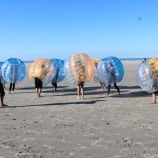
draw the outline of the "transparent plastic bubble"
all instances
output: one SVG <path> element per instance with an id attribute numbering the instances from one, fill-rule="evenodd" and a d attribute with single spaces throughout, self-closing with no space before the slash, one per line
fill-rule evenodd
<path id="1" fill-rule="evenodd" d="M 98 75 L 97 72 L 97 66 L 100 61 L 100 60 L 101 59 L 97 58 L 93 60 L 94 64 L 94 71 L 93 80 L 96 82 L 100 82 L 100 81 L 97 75 Z"/>
<path id="2" fill-rule="evenodd" d="M 2 71 L 1 67 L 3 63 L 4 62 L 0 62 L 0 80 L 2 84 L 6 84 L 7 82 L 3 79 L 2 75 Z"/>
<path id="3" fill-rule="evenodd" d="M 25 64 L 19 59 L 15 58 L 11 58 L 7 60 L 2 64 L 1 68 L 2 72 L 2 76 L 5 81 L 11 83 L 16 83 L 22 81 L 25 77 L 26 73 L 26 69 Z"/>
<path id="4" fill-rule="evenodd" d="M 158 59 L 153 58 L 146 62 L 144 62 L 138 65 L 136 71 L 136 77 L 138 85 L 145 91 L 149 92 L 150 93 L 158 91 L 158 84 L 157 73 L 156 73 L 158 69 L 157 64 L 158 66 Z"/>
<path id="5" fill-rule="evenodd" d="M 64 60 L 56 59 L 51 59 L 51 60 L 55 66 L 56 72 L 55 76 L 52 81 L 53 82 L 59 82 L 63 81 L 65 77 L 64 68 Z"/>
<path id="6" fill-rule="evenodd" d="M 149 65 L 154 73 L 155 73 L 155 74 L 158 79 L 158 58 L 153 58 L 149 60 L 148 61 Z"/>
<path id="7" fill-rule="evenodd" d="M 106 84 L 111 84 L 120 82 L 123 78 L 124 74 L 124 68 L 122 63 L 118 58 L 114 57 L 108 57 L 106 58 L 105 58 L 101 60 L 100 61 L 97 66 L 97 74 L 99 81 L 100 81 Z"/>
<path id="8" fill-rule="evenodd" d="M 40 58 L 40 59 L 35 60 L 31 65 L 29 69 L 29 77 L 30 79 L 35 78 L 37 78 L 41 80 L 44 86 L 45 85 L 46 85 L 51 82 L 54 77 L 56 73 L 54 66 L 54 64 L 49 60 L 44 58 Z"/>
<path id="9" fill-rule="evenodd" d="M 93 61 L 89 56 L 84 53 L 80 53 L 82 54 L 71 55 L 67 61 L 66 60 L 64 65 L 65 73 L 65 74 L 68 79 L 71 83 L 84 82 L 86 82 L 92 79 L 94 72 L 94 65 Z"/>

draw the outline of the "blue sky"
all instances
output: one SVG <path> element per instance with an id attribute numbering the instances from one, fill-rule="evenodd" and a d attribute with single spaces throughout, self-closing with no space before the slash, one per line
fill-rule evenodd
<path id="1" fill-rule="evenodd" d="M 158 57 L 158 0 L 0 0 L 0 61 L 3 61 L 9 58 L 14 57 L 23 60 L 34 60 L 42 57 L 51 59 L 52 58 L 66 59 L 69 55 L 84 52 L 93 58 L 104 58 L 110 56 L 115 56 L 119 58 L 133 58 L 138 57 L 142 58 L 147 57 L 151 58 L 154 57 Z"/>

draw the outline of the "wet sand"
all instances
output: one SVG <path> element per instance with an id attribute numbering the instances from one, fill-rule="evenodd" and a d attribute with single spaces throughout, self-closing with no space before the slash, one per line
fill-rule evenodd
<path id="1" fill-rule="evenodd" d="M 77 100 L 76 87 L 72 85 L 66 80 L 58 84 L 58 91 L 55 92 L 51 84 L 43 88 L 42 97 L 37 97 L 35 93 L 34 83 L 29 80 L 28 76 L 21 82 L 16 85 L 15 94 L 8 94 L 8 90 L 9 84 L 6 85 L 5 92 L 5 103 L 9 105 L 6 109 L 0 108 L 0 158 L 158 158 L 158 104 L 151 104 L 152 100 L 151 95 L 141 90 L 136 81 L 136 66 L 141 61 L 124 61 L 125 75 L 123 80 L 118 85 L 121 91 L 121 95 L 118 95 L 117 90 L 112 87 L 110 95 L 106 96 L 104 91 L 102 91 L 98 83 L 91 81 L 85 84 L 85 98 L 82 100 Z M 27 64 L 27 70 L 30 64 Z"/>

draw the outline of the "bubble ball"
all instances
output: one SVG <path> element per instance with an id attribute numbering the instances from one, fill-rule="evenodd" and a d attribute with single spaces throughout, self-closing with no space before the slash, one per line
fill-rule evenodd
<path id="1" fill-rule="evenodd" d="M 120 82 L 123 78 L 124 74 L 124 68 L 122 62 L 116 57 L 110 56 L 112 57 L 106 57 L 108 58 L 101 59 L 97 66 L 97 73 L 98 79 L 102 82 L 106 84 L 112 84 Z M 111 73 L 110 71 L 110 67 L 112 67 L 113 71 Z"/>
<path id="2" fill-rule="evenodd" d="M 2 64 L 1 68 L 2 70 L 2 76 L 5 81 L 11 83 L 17 83 L 21 81 L 25 78 L 26 72 L 26 68 L 24 62 L 19 59 L 15 58 L 11 58 L 7 60 Z"/>
<path id="3" fill-rule="evenodd" d="M 4 62 L 0 62 L 0 80 L 2 84 L 6 84 L 7 82 L 3 79 L 2 75 L 2 71 L 1 67 L 3 63 Z"/>
<path id="4" fill-rule="evenodd" d="M 43 85 L 47 85 L 50 81 L 51 82 L 54 77 L 56 73 L 56 69 L 53 67 L 55 67 L 53 63 L 48 59 L 42 58 L 35 60 L 31 65 L 29 69 L 29 76 L 30 80 L 33 78 L 37 78 L 41 80 L 43 84 Z"/>
<path id="5" fill-rule="evenodd" d="M 55 76 L 52 81 L 53 82 L 59 82 L 63 81 L 65 77 L 64 68 L 64 60 L 57 59 L 53 58 L 55 59 L 51 59 L 51 60 L 55 66 L 56 72 Z"/>
<path id="6" fill-rule="evenodd" d="M 0 62 L 0 81 L 2 82 L 3 77 L 2 76 L 2 72 L 1 67 L 3 63 L 4 62 Z"/>
<path id="7" fill-rule="evenodd" d="M 155 73 L 157 79 L 158 77 L 158 58 L 153 58 L 149 60 L 148 61 L 149 65 L 152 71 Z"/>
<path id="8" fill-rule="evenodd" d="M 138 84 L 143 90 L 148 92 L 150 93 L 158 91 L 158 58 L 153 58 L 147 61 L 148 62 L 143 62 L 138 65 L 136 71 L 136 79 Z"/>
<path id="9" fill-rule="evenodd" d="M 71 83 L 76 84 L 78 82 L 86 82 L 92 79 L 94 72 L 94 65 L 93 61 L 87 54 L 83 53 L 79 53 L 79 54 L 72 55 L 67 59 L 69 60 L 65 61 L 64 68 L 66 77 L 67 77 L 70 82 Z"/>
<path id="10" fill-rule="evenodd" d="M 93 80 L 96 82 L 100 82 L 100 81 L 97 75 L 97 66 L 100 60 L 99 58 L 95 58 L 97 59 L 93 59 L 94 65 L 94 71 Z"/>

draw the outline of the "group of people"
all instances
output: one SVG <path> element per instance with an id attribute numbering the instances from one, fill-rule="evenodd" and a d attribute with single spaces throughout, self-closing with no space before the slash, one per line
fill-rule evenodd
<path id="1" fill-rule="evenodd" d="M 83 99 L 84 97 L 84 82 L 77 82 L 77 99 Z M 42 90 L 43 85 L 41 80 L 37 78 L 35 78 L 35 84 L 36 94 L 39 98 L 41 96 Z M 1 107 L 5 107 L 8 105 L 4 104 L 4 95 L 5 97 L 4 87 L 2 83 L 0 81 L 0 91 L 1 103 Z M 56 75 L 52 81 L 52 85 L 54 86 L 55 90 L 57 90 L 57 85 L 58 73 L 56 73 Z M 9 92 L 10 93 L 14 93 L 15 85 L 15 83 L 10 83 Z M 113 80 L 114 75 L 113 73 L 114 69 L 113 71 L 113 66 L 111 65 L 108 66 L 110 67 L 109 70 L 112 75 L 110 76 L 112 76 L 110 82 L 111 83 L 112 83 L 114 79 Z M 111 85 L 110 83 L 108 86 L 108 90 L 106 94 L 108 95 L 110 93 Z M 101 84 L 102 89 L 106 89 L 106 87 L 104 83 L 100 82 L 100 86 Z M 114 81 L 114 85 L 120 95 L 120 91 L 118 87 Z"/>
<path id="2" fill-rule="evenodd" d="M 114 67 L 113 66 L 111 62 L 108 65 L 108 70 L 110 74 L 109 84 L 107 86 L 107 91 L 106 95 L 109 95 L 111 87 L 111 84 L 115 85 L 114 86 L 117 90 L 118 94 L 120 94 L 120 90 L 115 81 Z M 83 81 L 81 82 L 77 82 L 77 99 L 83 99 L 84 97 L 84 83 Z M 43 84 L 42 86 L 42 81 L 40 79 L 36 78 L 35 79 L 35 83 L 36 93 L 39 98 L 41 95 Z M 5 107 L 8 105 L 4 104 L 4 97 L 5 95 L 4 86 L 0 80 L 0 91 L 1 105 L 0 107 Z M 56 73 L 56 75 L 52 81 L 52 85 L 54 86 L 55 90 L 57 90 L 57 85 L 58 73 Z M 9 92 L 10 93 L 14 93 L 15 85 L 15 83 L 10 83 Z M 156 100 L 157 92 L 153 92 L 152 95 L 152 103 L 156 103 Z M 101 82 L 100 83 L 102 90 L 106 89 L 106 87 L 105 83 Z M 146 62 L 146 60 L 145 58 L 143 62 Z"/>
<path id="3" fill-rule="evenodd" d="M 111 87 L 111 83 L 113 83 L 115 88 L 117 89 L 118 93 L 119 94 L 120 94 L 120 90 L 115 81 L 115 77 L 114 70 L 112 63 L 110 62 L 108 66 L 109 68 L 108 70 L 111 75 L 111 77 L 108 85 L 108 89 L 106 95 L 109 95 Z M 77 82 L 77 99 L 83 99 L 84 97 L 84 83 L 83 81 L 81 82 Z M 37 78 L 35 78 L 35 83 L 37 97 L 38 95 L 39 97 L 42 91 L 42 81 L 41 81 Z M 56 75 L 52 81 L 52 85 L 54 86 L 55 90 L 57 90 L 57 83 L 58 73 L 56 73 Z M 107 88 L 106 87 L 105 83 L 101 82 L 100 83 L 101 87 L 103 90 Z"/>
<path id="4" fill-rule="evenodd" d="M 37 78 L 35 78 L 35 87 L 37 96 L 40 97 L 41 95 L 43 85 L 41 80 Z M 0 83 L 0 99 L 1 101 L 0 108 L 5 107 L 8 105 L 4 104 L 4 99 L 5 93 L 4 88 L 4 84 L 2 84 L 1 80 Z M 9 94 L 14 93 L 15 87 L 15 83 L 10 83 L 9 90 Z M 57 90 L 57 80 L 55 81 L 54 79 L 52 82 L 53 87 L 54 85 L 55 90 Z"/>

